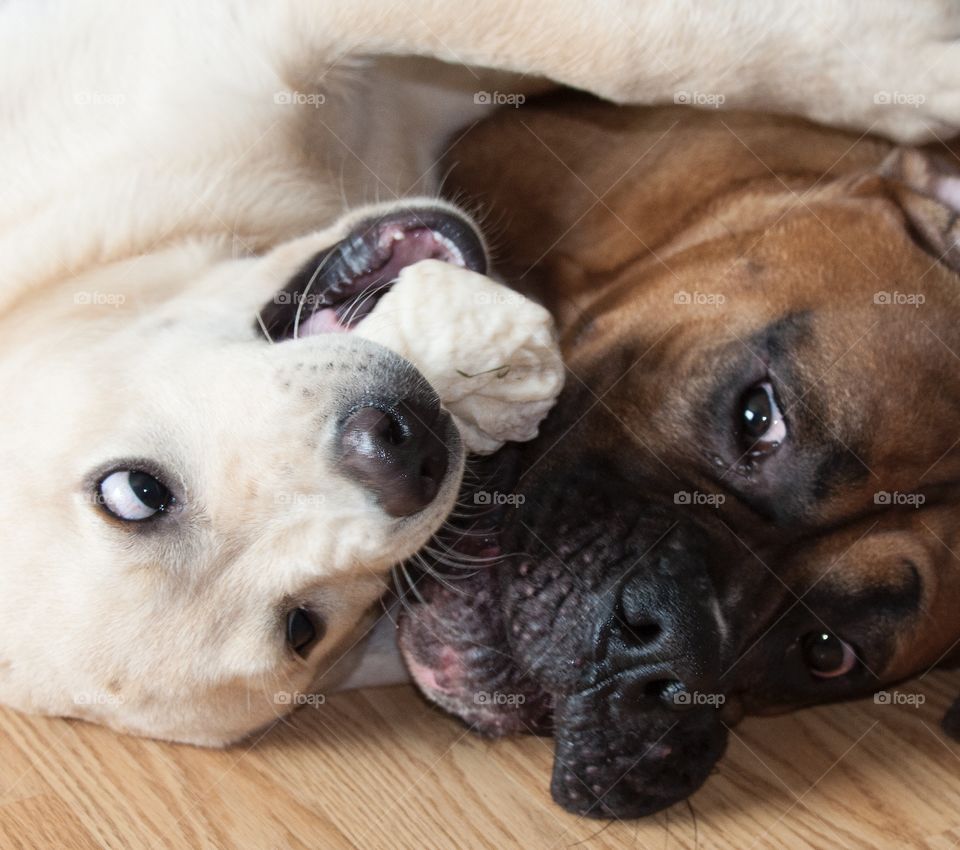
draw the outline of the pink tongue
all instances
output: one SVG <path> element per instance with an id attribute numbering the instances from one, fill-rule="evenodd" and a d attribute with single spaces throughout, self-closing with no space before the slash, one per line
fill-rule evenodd
<path id="1" fill-rule="evenodd" d="M 400 229 L 385 232 L 384 239 L 392 245 L 388 261 L 377 269 L 359 276 L 352 283 L 359 291 L 354 300 L 362 299 L 368 287 L 396 279 L 402 269 L 422 259 L 432 258 L 461 264 L 460 256 L 453 257 L 450 249 L 440 241 L 440 237 L 428 228 L 424 227 L 404 231 Z M 349 333 L 351 329 L 340 322 L 334 308 L 322 308 L 300 324 L 296 336 L 301 337 L 326 333 Z M 401 239 L 393 238 L 400 233 Z"/>
<path id="2" fill-rule="evenodd" d="M 297 336 L 302 337 L 324 333 L 346 333 L 350 330 L 339 323 L 335 308 L 324 308 L 316 312 L 308 319 L 300 324 Z"/>

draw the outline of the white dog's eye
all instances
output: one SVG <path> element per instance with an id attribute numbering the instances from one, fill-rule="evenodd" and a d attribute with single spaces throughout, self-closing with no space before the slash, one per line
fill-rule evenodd
<path id="1" fill-rule="evenodd" d="M 306 658 L 310 652 L 323 636 L 325 630 L 323 624 L 315 613 L 306 608 L 301 607 L 292 610 L 287 614 L 286 633 L 287 644 L 302 658 Z"/>
<path id="2" fill-rule="evenodd" d="M 102 504 L 117 518 L 128 521 L 142 521 L 148 519 L 161 512 L 168 510 L 175 500 L 168 488 L 152 475 L 138 470 L 118 470 L 108 475 L 100 482 L 99 493 Z"/>

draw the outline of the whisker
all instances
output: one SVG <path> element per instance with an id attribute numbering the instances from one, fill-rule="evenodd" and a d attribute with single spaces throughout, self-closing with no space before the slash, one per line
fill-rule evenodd
<path id="1" fill-rule="evenodd" d="M 378 295 L 392 284 L 394 280 L 381 282 L 382 283 L 365 291 L 348 309 L 344 316 L 340 319 L 340 323 L 345 327 L 349 327 L 351 323 L 362 308 L 370 299 Z"/>
<path id="2" fill-rule="evenodd" d="M 310 290 L 326 264 L 334 254 L 332 250 L 325 255 L 312 274 L 303 292 L 301 293 L 294 319 L 293 338 L 297 340 L 304 305 L 307 301 Z"/>
<path id="3" fill-rule="evenodd" d="M 472 566 L 448 562 L 446 562 L 436 555 L 430 555 L 434 562 L 429 569 L 429 574 L 438 580 L 444 579 L 455 582 L 468 580 L 477 574 L 478 570 L 476 565 Z M 442 566 L 449 570 L 455 570 L 456 574 L 438 570 L 436 566 Z"/>
<path id="4" fill-rule="evenodd" d="M 256 316 L 259 326 L 268 342 L 268 343 L 272 344 L 276 344 L 274 340 L 271 336 L 268 330 L 262 317 L 261 311 L 258 311 Z"/>
<path id="5" fill-rule="evenodd" d="M 395 587 L 396 595 L 402 607 L 406 610 L 408 614 L 413 614 L 413 608 L 408 598 L 408 588 L 404 586 L 404 578 L 409 582 L 409 577 L 403 569 L 403 565 L 400 561 L 391 568 L 391 573 Z"/>
<path id="6" fill-rule="evenodd" d="M 490 512 L 490 508 L 486 506 L 477 506 L 461 505 L 462 508 L 476 508 L 476 510 L 469 510 L 451 511 L 448 516 L 452 518 L 463 519 L 478 519 Z"/>
<path id="7" fill-rule="evenodd" d="M 476 556 L 458 552 L 452 549 L 438 550 L 426 545 L 423 550 L 440 562 L 446 565 L 462 569 L 473 569 L 477 566 L 499 562 L 499 556 Z"/>
<path id="8" fill-rule="evenodd" d="M 407 582 L 409 590 L 418 600 L 423 605 L 427 604 L 422 595 L 416 587 L 416 583 L 411 578 L 406 568 L 406 564 L 399 564 L 400 568 Z"/>
<path id="9" fill-rule="evenodd" d="M 395 628 L 398 627 L 398 621 L 393 615 L 392 608 L 392 604 L 388 604 L 387 599 L 387 594 L 381 597 L 380 602 L 383 609 L 383 616 L 389 619 Z M 396 564 L 391 569 L 391 577 L 393 581 L 395 590 L 396 590 L 397 586 Z M 394 594 L 399 598 L 400 594 L 398 592 Z"/>
<path id="10" fill-rule="evenodd" d="M 456 535 L 458 540 L 466 538 L 479 538 L 488 536 L 492 533 L 492 529 L 483 527 L 479 528 L 471 527 L 466 528 L 462 526 L 453 524 L 449 522 L 444 522 L 437 534 L 437 538 L 441 536 L 441 532 L 446 532 L 450 535 Z M 444 542 L 448 542 L 446 536 L 443 537 Z"/>
<path id="11" fill-rule="evenodd" d="M 416 562 L 426 573 L 439 582 L 446 588 L 459 595 L 464 595 L 464 591 L 451 585 L 449 581 L 430 564 L 426 561 L 419 552 L 412 557 Z M 418 591 L 418 596 L 423 603 L 423 600 Z"/>

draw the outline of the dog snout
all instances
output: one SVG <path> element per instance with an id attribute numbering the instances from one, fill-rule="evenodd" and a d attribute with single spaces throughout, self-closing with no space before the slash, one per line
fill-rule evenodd
<path id="1" fill-rule="evenodd" d="M 341 469 L 373 494 L 387 514 L 396 517 L 410 516 L 424 509 L 437 496 L 446 475 L 449 463 L 448 435 L 451 427 L 450 416 L 437 405 L 409 397 L 391 405 L 367 405 L 354 410 L 342 423 L 339 436 Z"/>
<path id="2" fill-rule="evenodd" d="M 621 584 L 613 616 L 606 626 L 603 641 L 605 667 L 620 679 L 619 688 L 625 697 L 623 704 L 631 711 L 640 706 L 667 708 L 678 712 L 704 705 L 713 705 L 723 698 L 717 694 L 720 662 L 720 641 L 716 619 L 707 602 L 708 587 L 696 587 L 702 583 L 697 577 L 675 575 L 675 570 L 661 568 L 650 572 L 637 572 Z"/>

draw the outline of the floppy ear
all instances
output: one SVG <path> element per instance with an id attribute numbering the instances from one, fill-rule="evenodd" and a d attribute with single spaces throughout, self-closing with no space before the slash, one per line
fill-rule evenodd
<path id="1" fill-rule="evenodd" d="M 880 175 L 887 179 L 888 188 L 902 210 L 917 241 L 941 262 L 955 271 L 960 272 L 960 167 L 960 162 L 950 163 L 944 155 L 912 148 L 898 148 L 880 166 Z"/>

